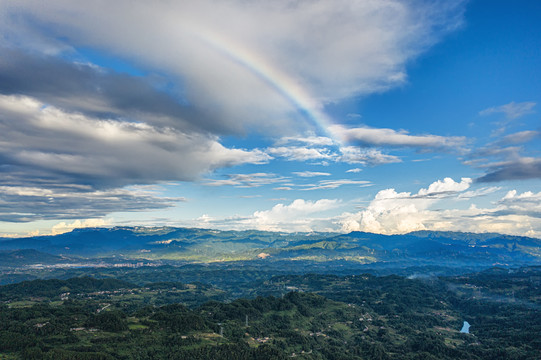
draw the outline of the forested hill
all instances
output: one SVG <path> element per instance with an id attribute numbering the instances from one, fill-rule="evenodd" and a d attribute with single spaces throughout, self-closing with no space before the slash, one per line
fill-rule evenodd
<path id="1" fill-rule="evenodd" d="M 37 281 L 0 287 L 3 300 L 0 306 L 0 358 L 13 359 L 234 359 L 283 359 L 296 358 L 316 360 L 401 359 L 412 360 L 491 359 L 538 359 L 541 348 L 541 267 L 529 267 L 512 270 L 497 268 L 474 274 L 428 279 L 410 279 L 394 275 L 381 277 L 365 274 L 342 276 L 309 274 L 277 276 L 246 290 L 254 294 L 249 298 L 220 300 L 208 298 L 211 290 L 217 296 L 218 290 L 194 284 L 163 283 L 141 287 L 112 279 L 103 280 L 86 278 L 61 281 Z M 461 332 L 465 320 L 471 325 L 469 334 Z M 51 296 L 43 292 L 36 298 L 34 291 L 47 288 Z M 67 288 L 72 289 L 70 293 L 57 294 Z"/>
<path id="2" fill-rule="evenodd" d="M 25 281 L 13 284 L 5 285 L 0 287 L 0 301 L 19 299 L 30 296 L 35 297 L 45 297 L 49 298 L 56 297 L 64 293 L 75 293 L 105 291 L 112 291 L 124 288 L 132 288 L 137 286 L 128 282 L 115 279 L 96 279 L 89 277 L 80 277 L 64 280 L 53 279 L 45 280 L 39 280 Z"/>

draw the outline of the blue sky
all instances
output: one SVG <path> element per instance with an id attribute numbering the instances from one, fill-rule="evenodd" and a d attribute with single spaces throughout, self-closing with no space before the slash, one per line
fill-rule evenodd
<path id="1" fill-rule="evenodd" d="M 125 225 L 171 226 L 288 231 L 368 231 L 390 234 L 424 229 L 504 233 L 541 237 L 541 123 L 540 118 L 541 4 L 533 1 L 288 1 L 214 1 L 160 2 L 126 1 L 85 3 L 55 0 L 46 2 L 24 1 L 0 3 L 0 236 L 61 233 L 77 227 Z"/>

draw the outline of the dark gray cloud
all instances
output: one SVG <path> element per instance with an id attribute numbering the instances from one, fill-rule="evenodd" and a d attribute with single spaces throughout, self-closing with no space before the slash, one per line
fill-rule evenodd
<path id="1" fill-rule="evenodd" d="M 162 198 L 156 194 L 125 190 L 125 186 L 136 184 L 151 184 L 165 180 L 190 181 L 216 168 L 238 164 L 264 162 L 270 158 L 260 151 L 248 151 L 224 148 L 213 134 L 232 132 L 233 128 L 211 116 L 158 89 L 146 78 L 116 73 L 86 64 L 72 63 L 56 57 L 26 53 L 12 48 L 1 48 L 0 66 L 0 221 L 25 222 L 38 220 L 94 218 L 104 216 L 112 212 L 139 211 L 166 208 L 183 199 Z"/>
<path id="2" fill-rule="evenodd" d="M 7 95 L 20 94 L 34 97 L 45 103 L 56 106 L 65 110 L 81 112 L 90 116 L 140 120 L 160 126 L 168 126 L 184 130 L 208 132 L 218 134 L 240 131 L 237 126 L 222 120 L 216 114 L 212 115 L 187 104 L 185 99 L 174 96 L 174 92 L 164 92 L 160 88 L 167 79 L 160 79 L 155 76 L 133 76 L 128 74 L 118 73 L 89 64 L 69 62 L 61 58 L 26 52 L 12 48 L 0 48 L 0 93 Z"/>
<path id="3" fill-rule="evenodd" d="M 541 179 L 541 159 L 535 158 L 520 158 L 514 161 L 508 161 L 490 166 L 487 174 L 477 179 L 476 182 L 495 182 L 511 180 Z"/>
<path id="4" fill-rule="evenodd" d="M 144 123 L 92 117 L 63 110 L 46 104 L 28 96 L 0 95 L 0 221 L 30 221 L 40 219 L 98 217 L 116 211 L 136 211 L 168 207 L 175 201 L 161 198 L 155 194 L 126 190 L 126 186 L 137 184 L 154 184 L 163 181 L 191 181 L 216 168 L 246 163 L 260 163 L 268 160 L 269 156 L 258 150 L 229 149 L 221 145 L 216 137 L 197 132 L 187 133 L 168 127 L 158 127 Z"/>
<path id="5" fill-rule="evenodd" d="M 44 188 L 28 187 L 16 187 L 0 186 L 0 221 L 13 222 L 26 222 L 38 220 L 96 218 L 102 217 L 112 212 L 139 211 L 167 208 L 184 199 L 180 198 L 164 198 L 147 191 L 119 189 L 107 191 L 84 191 L 76 189 L 54 190 Z"/>
<path id="6" fill-rule="evenodd" d="M 0 96 L 0 157 L 3 171 L 16 182 L 26 183 L 48 179 L 57 184 L 84 184 L 96 189 L 119 187 L 134 184 L 148 184 L 166 180 L 190 181 L 216 168 L 245 163 L 262 163 L 270 158 L 258 150 L 249 151 L 226 148 L 219 143 L 217 138 L 199 133 L 186 133 L 167 127 L 158 127 L 143 123 L 97 118 L 69 112 L 45 104 L 33 98 L 22 96 Z M 4 177 L 0 184 L 6 181 Z"/>
<path id="7" fill-rule="evenodd" d="M 503 136 L 496 140 L 469 153 L 463 163 L 483 170 L 487 173 L 474 181 L 482 183 L 515 180 L 537 179 L 541 178 L 541 158 L 524 155 L 532 152 L 536 148 L 532 140 L 541 137 L 541 132 L 537 130 L 525 130 Z"/>

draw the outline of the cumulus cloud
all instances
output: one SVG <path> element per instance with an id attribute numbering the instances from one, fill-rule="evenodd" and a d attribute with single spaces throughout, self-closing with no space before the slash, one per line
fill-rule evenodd
<path id="1" fill-rule="evenodd" d="M 418 230 L 434 230 L 480 232 L 497 232 L 516 235 L 541 236 L 541 193 L 526 192 L 518 195 L 515 190 L 511 191 L 492 207 L 484 208 L 479 208 L 473 203 L 466 209 L 450 208 L 443 210 L 433 207 L 444 199 L 471 199 L 493 193 L 500 189 L 494 187 L 477 189 L 473 191 L 466 191 L 471 181 L 463 179 L 460 183 L 447 179 L 443 181 L 436 181 L 426 189 L 420 189 L 416 195 L 408 192 L 398 192 L 394 189 L 386 189 L 379 192 L 365 209 L 356 213 L 343 213 L 337 222 L 342 226 L 342 231 L 366 231 L 386 234 L 405 233 Z M 428 197 L 427 194 L 442 194 L 442 190 L 446 191 L 446 196 Z"/>
<path id="2" fill-rule="evenodd" d="M 472 178 L 462 178 L 460 183 L 459 183 L 448 177 L 443 180 L 438 180 L 430 185 L 427 189 L 420 189 L 417 196 L 421 197 L 426 196 L 435 196 L 444 195 L 450 193 L 454 193 L 463 191 L 469 188 L 472 182 Z"/>
<path id="3" fill-rule="evenodd" d="M 431 184 L 428 188 L 419 190 L 417 194 L 412 194 L 409 192 L 398 192 L 394 189 L 387 189 L 379 191 L 366 209 L 355 214 L 348 214 L 341 222 L 344 230 L 359 230 L 380 233 L 403 233 L 416 230 L 421 230 L 425 229 L 425 213 L 429 206 L 437 202 L 439 198 L 468 189 L 471 183 L 471 179 L 463 178 L 460 183 L 456 182 L 450 178 L 445 178 L 443 181 L 439 180 Z"/>
<path id="4" fill-rule="evenodd" d="M 541 218 L 541 192 L 537 193 L 534 193 L 530 191 L 524 192 L 520 194 L 515 190 L 511 190 L 500 200 L 499 204 L 503 206 L 508 213 L 527 215 L 532 217 Z"/>
<path id="5" fill-rule="evenodd" d="M 345 143 L 353 143 L 363 146 L 411 147 L 426 150 L 451 150 L 459 152 L 463 151 L 466 144 L 466 138 L 462 137 L 448 137 L 433 135 L 410 135 L 405 131 L 398 131 L 386 128 L 375 128 L 365 127 L 347 128 L 341 125 L 332 125 L 329 130 Z"/>
<path id="6" fill-rule="evenodd" d="M 513 120 L 534 112 L 533 108 L 535 107 L 536 103 L 534 102 L 524 102 L 516 103 L 513 101 L 504 105 L 488 108 L 479 112 L 480 115 L 483 116 L 491 115 L 497 113 L 503 113 L 507 119 Z"/>
<path id="7" fill-rule="evenodd" d="M 340 206 L 340 201 L 335 199 L 322 199 L 315 201 L 310 201 L 302 199 L 297 199 L 288 204 L 279 203 L 268 210 L 256 211 L 250 215 L 246 216 L 237 215 L 224 218 L 216 218 L 205 214 L 194 220 L 194 222 L 197 226 L 239 230 L 254 229 L 265 231 L 298 232 L 327 231 L 333 231 L 333 225 L 330 217 L 328 217 L 328 212 L 333 210 Z"/>
<path id="8" fill-rule="evenodd" d="M 254 229 L 276 231 L 365 231 L 386 234 L 406 233 L 417 230 L 430 230 L 476 232 L 496 232 L 515 235 L 541 237 L 541 193 L 509 191 L 498 200 L 485 207 L 477 207 L 473 201 L 478 198 L 493 194 L 502 189 L 497 187 L 487 187 L 471 189 L 472 180 L 466 177 L 457 182 L 449 178 L 433 182 L 428 187 L 419 189 L 416 193 L 395 191 L 395 189 L 386 189 L 379 191 L 366 207 L 359 212 L 336 214 L 345 204 L 338 200 L 323 199 L 315 201 L 298 199 L 288 204 L 280 203 L 270 209 L 257 211 L 247 216 L 236 215 L 226 218 L 212 218 L 206 215 L 196 220 L 197 224 L 226 229 Z M 457 206 L 445 206 L 445 210 L 439 206 L 445 201 Z M 471 202 L 468 207 L 463 207 L 466 200 Z"/>
<path id="9" fill-rule="evenodd" d="M 249 217 L 240 221 L 240 225 L 246 228 L 254 228 L 259 230 L 276 231 L 310 231 L 321 230 L 321 219 L 315 218 L 314 214 L 322 214 L 339 206 L 340 201 L 335 199 L 322 199 L 315 201 L 309 201 L 301 199 L 297 199 L 287 205 L 283 204 L 277 204 L 271 210 L 257 211 Z"/>
<path id="10" fill-rule="evenodd" d="M 111 224 L 109 219 L 86 219 L 82 221 L 80 220 L 76 220 L 71 223 L 61 222 L 53 226 L 51 230 L 51 235 L 56 235 L 64 233 L 69 232 L 77 228 L 101 227 L 103 227 Z"/>

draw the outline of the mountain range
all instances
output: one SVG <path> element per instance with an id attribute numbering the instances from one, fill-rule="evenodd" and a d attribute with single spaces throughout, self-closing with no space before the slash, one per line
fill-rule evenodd
<path id="1" fill-rule="evenodd" d="M 541 239 L 493 233 L 476 233 L 420 231 L 399 235 L 386 235 L 363 232 L 352 232 L 347 234 L 325 233 L 283 233 L 253 230 L 243 231 L 223 231 L 207 229 L 166 227 L 151 228 L 141 227 L 112 227 L 108 228 L 85 228 L 54 236 L 38 236 L 14 239 L 0 238 L 0 265 L 5 267 L 34 264 L 54 264 L 95 260 L 113 262 L 124 261 L 184 262 L 251 261 L 266 262 L 279 261 L 342 262 L 356 264 L 385 264 L 399 267 L 425 265 L 439 265 L 455 267 L 466 266 L 516 266 L 541 264 Z"/>

